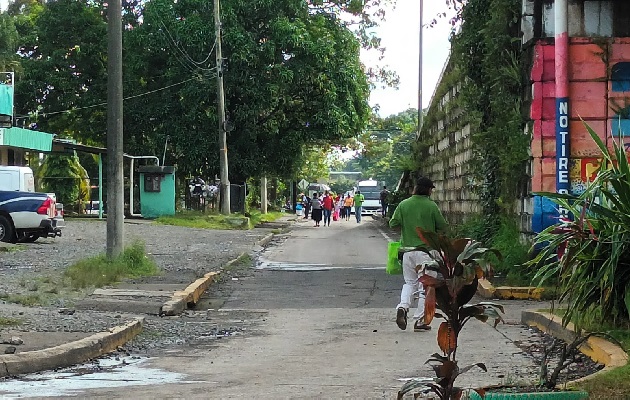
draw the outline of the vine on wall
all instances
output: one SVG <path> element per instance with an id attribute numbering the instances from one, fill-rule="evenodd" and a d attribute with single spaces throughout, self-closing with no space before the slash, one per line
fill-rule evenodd
<path id="1" fill-rule="evenodd" d="M 525 166 L 529 159 L 530 136 L 523 133 L 525 122 L 521 109 L 524 75 L 520 59 L 520 18 L 521 0 L 469 0 L 462 10 L 461 30 L 452 39 L 451 65 L 436 92 L 436 96 L 425 121 L 420 141 L 435 140 L 431 133 L 432 128 L 445 112 L 439 104 L 439 99 L 453 87 L 453 79 L 463 83 L 454 105 L 463 110 L 463 118 L 458 121 L 457 126 L 467 123 L 471 124 L 473 157 L 470 165 L 484 220 L 484 235 L 480 239 L 490 240 L 498 231 L 501 215 L 509 214 L 525 178 Z M 416 155 L 419 169 L 426 167 L 427 153 Z"/>

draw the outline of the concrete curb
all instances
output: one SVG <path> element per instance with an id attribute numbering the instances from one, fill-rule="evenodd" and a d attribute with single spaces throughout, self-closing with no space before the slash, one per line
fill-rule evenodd
<path id="1" fill-rule="evenodd" d="M 180 314 L 189 306 L 196 304 L 201 296 L 214 280 L 217 279 L 220 273 L 215 271 L 206 274 L 192 283 L 185 289 L 182 291 L 176 291 L 170 300 L 163 304 L 160 310 L 160 316 L 174 316 Z M 230 261 L 227 265 L 239 258 Z"/>
<path id="2" fill-rule="evenodd" d="M 0 377 L 5 377 L 76 365 L 110 352 L 123 345 L 141 332 L 144 318 L 136 318 L 133 322 L 112 328 L 107 332 L 100 332 L 83 339 L 46 349 L 8 355 L 0 355 Z"/>
<path id="3" fill-rule="evenodd" d="M 175 292 L 170 300 L 164 303 L 161 308 L 159 314 L 161 316 L 175 316 L 180 314 L 189 307 L 193 306 L 198 302 L 200 297 L 208 288 L 220 275 L 220 271 L 214 271 L 206 274 L 192 283 L 185 290 Z M 257 245 L 264 247 L 273 239 L 274 234 L 270 233 L 257 242 Z M 248 253 L 243 252 L 237 257 L 227 262 L 222 268 L 226 268 L 237 262 Z"/>
<path id="4" fill-rule="evenodd" d="M 494 287 L 488 280 L 484 279 L 479 279 L 478 281 L 478 285 L 477 292 L 480 296 L 486 299 L 493 299 L 494 297 L 495 288 Z"/>
<path id="5" fill-rule="evenodd" d="M 603 369 L 591 375 L 567 383 L 566 386 L 572 386 L 619 367 L 625 366 L 628 361 L 628 356 L 621 347 L 600 337 L 590 337 L 585 344 L 580 347 L 580 351 L 596 362 L 606 365 Z M 570 343 L 577 337 L 573 323 L 569 323 L 566 328 L 562 326 L 562 322 L 561 317 L 546 312 L 532 311 L 522 311 L 521 320 L 523 324 L 535 327 L 546 333 Z"/>
<path id="6" fill-rule="evenodd" d="M 480 279 L 477 291 L 479 295 L 487 299 L 518 300 L 540 300 L 544 291 L 544 288 L 532 287 L 512 287 L 506 286 L 494 287 L 487 279 Z"/>

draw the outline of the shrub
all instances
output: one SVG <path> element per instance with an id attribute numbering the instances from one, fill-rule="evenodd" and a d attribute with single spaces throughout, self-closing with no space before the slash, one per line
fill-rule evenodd
<path id="1" fill-rule="evenodd" d="M 65 276 L 69 278 L 73 287 L 78 288 L 83 288 L 92 286 L 96 287 L 100 287 L 114 283 L 126 278 L 130 278 L 157 275 L 159 271 L 155 263 L 145 255 L 145 246 L 141 242 L 136 242 L 131 246 L 126 248 L 121 255 L 112 260 L 108 260 L 104 254 L 79 261 L 68 267 L 64 273 Z"/>
<path id="2" fill-rule="evenodd" d="M 610 320 L 619 322 L 628 318 L 630 307 L 630 167 L 623 143 L 613 142 L 612 154 L 595 132 L 587 125 L 587 130 L 603 154 L 603 161 L 596 177 L 581 195 L 549 193 L 539 193 L 552 200 L 568 212 L 571 218 L 549 227 L 536 236 L 535 245 L 542 246 L 541 252 L 528 264 L 539 269 L 535 276 L 535 281 L 541 284 L 556 276 L 560 285 L 560 301 L 567 302 L 567 311 L 563 317 L 563 323 L 574 322 L 579 327 L 592 318 L 597 318 L 600 322 Z"/>

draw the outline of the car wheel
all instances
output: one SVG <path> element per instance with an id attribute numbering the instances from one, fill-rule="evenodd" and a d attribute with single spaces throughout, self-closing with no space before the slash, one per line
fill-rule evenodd
<path id="1" fill-rule="evenodd" d="M 0 241 L 5 242 L 14 242 L 14 231 L 13 226 L 9 219 L 4 216 L 0 215 Z"/>
<path id="2" fill-rule="evenodd" d="M 20 243 L 31 243 L 36 241 L 40 236 L 37 234 L 24 234 L 20 236 L 17 241 Z"/>

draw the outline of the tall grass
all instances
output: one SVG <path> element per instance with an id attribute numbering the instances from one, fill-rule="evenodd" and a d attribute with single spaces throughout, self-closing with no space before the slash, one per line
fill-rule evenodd
<path id="1" fill-rule="evenodd" d="M 125 278 L 129 278 L 158 275 L 159 270 L 155 262 L 146 256 L 144 244 L 140 242 L 136 242 L 124 249 L 123 254 L 112 260 L 108 260 L 105 255 L 100 255 L 78 261 L 67 268 L 64 274 L 70 281 L 71 286 L 75 288 L 97 287 L 101 287 L 118 282 Z"/>

